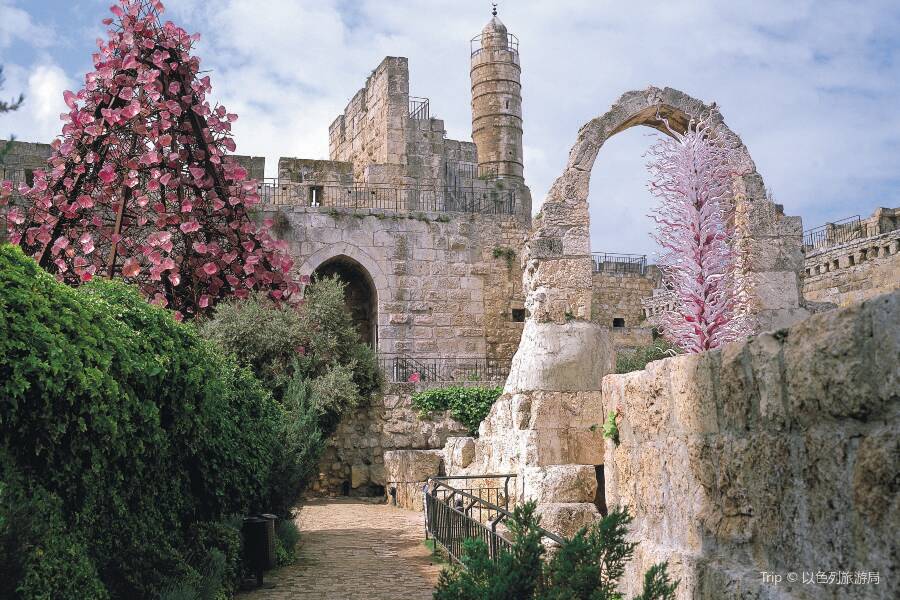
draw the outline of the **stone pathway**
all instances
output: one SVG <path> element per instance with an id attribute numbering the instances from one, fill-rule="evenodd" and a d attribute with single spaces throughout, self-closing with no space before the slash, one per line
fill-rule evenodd
<path id="1" fill-rule="evenodd" d="M 363 499 L 342 498 L 338 499 L 318 499 L 307 501 L 300 510 L 297 520 L 302 535 L 297 561 L 294 565 L 265 573 L 265 588 L 237 596 L 239 600 L 285 600 L 289 599 L 312 600 L 430 600 L 441 568 L 423 544 L 424 534 L 423 515 Z"/>

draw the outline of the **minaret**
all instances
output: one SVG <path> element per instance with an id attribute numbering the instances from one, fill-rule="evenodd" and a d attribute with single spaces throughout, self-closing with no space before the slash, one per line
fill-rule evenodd
<path id="1" fill-rule="evenodd" d="M 517 38 L 511 34 L 497 16 L 495 3 L 491 19 L 481 32 L 471 40 L 471 67 L 473 140 L 477 148 L 479 171 L 481 175 L 491 175 L 523 181 L 522 117 L 521 74 Z"/>

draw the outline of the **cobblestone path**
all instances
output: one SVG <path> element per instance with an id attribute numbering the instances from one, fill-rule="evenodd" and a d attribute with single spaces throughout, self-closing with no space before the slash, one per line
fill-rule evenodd
<path id="1" fill-rule="evenodd" d="M 297 562 L 293 565 L 266 573 L 264 589 L 238 595 L 238 600 L 421 600 L 430 600 L 441 568 L 423 544 L 424 530 L 422 514 L 408 511 L 362 499 L 343 499 L 319 499 L 307 501 L 300 510 L 297 520 L 302 535 Z"/>

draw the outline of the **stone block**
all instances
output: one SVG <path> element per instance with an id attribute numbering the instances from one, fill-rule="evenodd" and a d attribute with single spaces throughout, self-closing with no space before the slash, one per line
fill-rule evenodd
<path id="1" fill-rule="evenodd" d="M 369 466 L 364 464 L 356 464 L 351 466 L 351 487 L 355 489 L 369 482 L 370 479 L 369 474 Z"/>
<path id="2" fill-rule="evenodd" d="M 538 511 L 541 516 L 541 527 L 555 534 L 568 538 L 572 537 L 579 529 L 590 525 L 601 517 L 594 503 L 546 503 L 538 506 Z"/>
<path id="3" fill-rule="evenodd" d="M 393 450 L 384 452 L 384 466 L 388 481 L 393 482 L 423 482 L 432 476 L 440 476 L 442 469 L 442 450 Z"/>
<path id="4" fill-rule="evenodd" d="M 539 504 L 552 503 L 593 503 L 597 489 L 597 482 L 594 465 L 562 464 L 543 467 L 525 467 L 522 472 L 525 497 L 535 501 Z"/>

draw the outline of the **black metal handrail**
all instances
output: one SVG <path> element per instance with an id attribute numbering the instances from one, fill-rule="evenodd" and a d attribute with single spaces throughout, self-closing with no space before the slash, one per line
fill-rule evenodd
<path id="1" fill-rule="evenodd" d="M 454 561 L 460 562 L 464 543 L 467 539 L 481 539 L 487 546 L 490 558 L 496 561 L 502 552 L 511 550 L 511 541 L 498 532 L 498 526 L 504 521 L 512 517 L 509 507 L 508 484 L 515 474 L 490 474 L 477 476 L 435 477 L 429 478 L 424 489 L 424 502 L 426 537 L 434 540 L 436 546 L 440 545 Z M 500 496 L 500 485 L 458 488 L 451 485 L 447 481 L 470 480 L 503 481 L 503 492 Z M 561 545 L 566 543 L 565 539 L 538 527 L 542 537 Z M 491 492 L 495 493 L 496 503 L 489 500 Z"/>
<path id="2" fill-rule="evenodd" d="M 631 273 L 641 275 L 647 274 L 647 262 L 646 255 L 625 254 L 613 253 L 592 253 L 592 258 L 593 272 L 598 273 L 602 272 L 615 273 Z"/>
<path id="3" fill-rule="evenodd" d="M 428 98 L 416 97 L 409 96 L 409 118 L 416 120 L 426 120 L 430 118 L 430 102 Z"/>
<path id="4" fill-rule="evenodd" d="M 473 186 L 430 186 L 353 183 L 345 184 L 337 182 L 301 183 L 269 178 L 257 180 L 257 192 L 262 202 L 270 204 L 304 206 L 318 208 L 372 209 L 394 211 L 421 212 L 452 212 L 498 214 L 517 214 L 520 209 L 515 190 L 488 190 Z"/>
<path id="5" fill-rule="evenodd" d="M 803 232 L 803 242 L 804 250 L 816 250 L 834 246 L 866 237 L 866 233 L 861 223 L 860 215 L 856 215 L 816 227 Z"/>
<path id="6" fill-rule="evenodd" d="M 509 362 L 481 357 L 414 357 L 404 354 L 380 354 L 378 358 L 379 366 L 390 383 L 410 382 L 414 383 L 489 382 L 504 382 L 509 374 Z"/>

